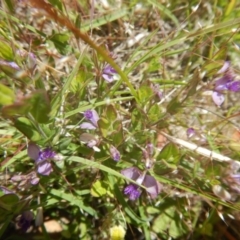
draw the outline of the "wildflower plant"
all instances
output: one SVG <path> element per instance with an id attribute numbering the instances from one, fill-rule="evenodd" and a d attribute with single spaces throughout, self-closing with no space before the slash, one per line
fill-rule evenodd
<path id="1" fill-rule="evenodd" d="M 191 239 L 224 239 L 232 234 L 231 238 L 239 239 L 240 235 L 236 231 L 239 202 L 239 148 L 239 98 L 240 94 L 238 32 L 240 22 L 237 1 L 202 2 L 190 1 L 184 5 L 179 1 L 169 1 L 168 5 L 155 1 L 130 2 L 119 1 L 113 6 L 110 1 L 95 1 L 90 10 L 88 1 L 52 1 L 34 0 L 13 2 L 9 0 L 0 3 L 0 71 L 0 139 L 1 143 L 0 210 L 0 239 L 13 239 L 27 231 L 34 235 L 41 228 L 42 239 L 50 239 L 49 220 L 61 226 L 57 229 L 61 238 L 76 239 Z M 218 228 L 224 227 L 227 231 L 219 233 Z"/>

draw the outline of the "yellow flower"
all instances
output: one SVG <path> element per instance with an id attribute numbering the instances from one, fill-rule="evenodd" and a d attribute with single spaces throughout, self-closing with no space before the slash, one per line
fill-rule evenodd
<path id="1" fill-rule="evenodd" d="M 124 229 L 120 224 L 119 226 L 115 226 L 111 228 L 110 229 L 110 239 L 113 240 L 124 240 L 124 238 L 126 233 Z"/>

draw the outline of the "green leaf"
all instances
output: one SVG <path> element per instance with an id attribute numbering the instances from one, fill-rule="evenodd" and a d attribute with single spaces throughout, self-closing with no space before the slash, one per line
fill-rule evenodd
<path id="1" fill-rule="evenodd" d="M 172 207 L 168 207 L 165 211 L 162 211 L 160 215 L 156 218 L 153 224 L 153 229 L 156 233 L 160 233 L 164 234 L 164 233 L 168 232 L 171 237 L 175 239 L 180 237 L 186 233 L 186 229 L 184 227 L 182 223 L 182 219 L 180 219 L 180 217 L 177 211 L 175 206 L 170 206 Z"/>
<path id="2" fill-rule="evenodd" d="M 98 122 L 98 125 L 103 137 L 107 137 L 108 135 L 108 130 L 110 126 L 110 124 L 107 119 L 103 118 L 100 118 Z"/>
<path id="3" fill-rule="evenodd" d="M 11 0 L 5 0 L 5 2 L 7 6 L 9 11 L 13 13 L 14 12 L 14 8 L 13 1 Z"/>
<path id="4" fill-rule="evenodd" d="M 59 198 L 67 201 L 73 205 L 75 205 L 79 207 L 79 208 L 84 210 L 84 211 L 88 213 L 92 216 L 96 216 L 97 214 L 95 210 L 89 206 L 84 203 L 81 197 L 77 196 L 72 195 L 74 194 L 66 193 L 65 192 L 55 189 L 50 189 L 49 195 L 50 194 Z"/>
<path id="5" fill-rule="evenodd" d="M 16 102 L 13 104 L 4 106 L 2 109 L 2 113 L 3 117 L 8 118 L 10 118 L 14 116 L 24 115 L 26 114 L 30 111 L 31 107 L 31 102 L 26 100 L 26 99 L 21 100 L 23 101 Z"/>
<path id="6" fill-rule="evenodd" d="M 51 109 L 50 108 L 50 104 L 46 93 L 44 90 L 40 90 L 34 92 L 30 95 L 13 104 L 5 106 L 2 109 L 2 113 L 4 117 L 9 118 L 13 117 L 14 116 L 25 115 L 30 112 L 38 123 L 46 123 L 50 120 L 48 115 Z"/>
<path id="7" fill-rule="evenodd" d="M 0 103 L 1 105 L 5 105 L 12 104 L 14 102 L 15 96 L 12 90 L 4 85 L 0 83 Z"/>
<path id="8" fill-rule="evenodd" d="M 139 99 L 141 103 L 145 103 L 153 96 L 153 92 L 150 86 L 146 85 L 141 85 L 138 91 L 138 93 Z"/>
<path id="9" fill-rule="evenodd" d="M 49 0 L 50 3 L 54 6 L 55 6 L 62 11 L 63 10 L 62 6 L 62 2 L 59 0 Z"/>
<path id="10" fill-rule="evenodd" d="M 112 141 L 115 146 L 117 146 L 123 143 L 123 138 L 124 140 L 123 135 L 122 125 L 121 121 L 116 121 L 113 126 L 114 131 L 113 131 L 111 135 Z"/>
<path id="11" fill-rule="evenodd" d="M 44 91 L 40 91 L 40 90 L 32 94 L 31 101 L 32 103 L 31 112 L 36 121 L 40 123 L 46 123 L 49 121 L 49 117 L 48 114 L 50 113 L 51 109 L 49 100 L 46 92 Z"/>
<path id="12" fill-rule="evenodd" d="M 18 203 L 19 199 L 17 195 L 15 194 L 7 194 L 1 197 L 0 198 L 0 207 L 6 210 L 11 211 L 12 211 L 16 204 Z"/>
<path id="13" fill-rule="evenodd" d="M 164 159 L 169 163 L 174 163 L 176 164 L 180 159 L 179 151 L 177 146 L 173 143 L 168 143 L 170 144 L 165 145 L 161 152 L 160 153 L 157 158 L 160 159 Z"/>
<path id="14" fill-rule="evenodd" d="M 159 120 L 161 117 L 161 113 L 160 106 L 159 106 L 156 104 L 154 104 L 149 110 L 147 116 L 148 114 L 148 117 L 151 122 L 155 122 Z"/>
<path id="15" fill-rule="evenodd" d="M 214 236 L 213 235 L 213 225 L 211 223 L 208 223 L 204 224 L 204 225 L 201 229 L 201 233 L 202 235 L 206 235 L 210 237 Z"/>
<path id="16" fill-rule="evenodd" d="M 142 114 L 139 109 L 138 110 L 137 108 L 133 110 L 131 114 L 131 120 L 132 126 L 135 131 L 139 131 L 140 129 L 140 132 L 143 128 L 143 124 L 141 120 L 142 120 Z"/>
<path id="17" fill-rule="evenodd" d="M 107 120 L 112 123 L 113 121 L 114 123 L 117 119 L 117 113 L 114 107 L 112 106 L 114 105 L 108 105 L 106 108 L 106 112 L 105 112 Z"/>
<path id="18" fill-rule="evenodd" d="M 182 105 L 181 101 L 180 103 L 177 96 L 175 97 L 171 100 L 167 106 L 167 112 L 173 115 L 174 114 L 175 114 L 181 110 Z"/>
<path id="19" fill-rule="evenodd" d="M 91 195 L 95 197 L 101 197 L 107 194 L 107 191 L 108 185 L 102 181 L 98 180 L 92 185 L 91 191 Z"/>
<path id="20" fill-rule="evenodd" d="M 56 48 L 61 54 L 65 55 L 69 52 L 70 48 L 69 41 L 69 35 L 67 34 L 57 33 L 53 35 L 50 38 L 50 39 L 54 44 Z"/>
<path id="21" fill-rule="evenodd" d="M 15 58 L 14 57 L 12 49 L 10 46 L 10 45 L 3 41 L 0 41 L 1 48 L 0 49 L 0 57 L 6 60 L 11 61 Z"/>
<path id="22" fill-rule="evenodd" d="M 34 126 L 27 118 L 23 117 L 19 117 L 14 123 L 14 126 L 21 132 L 29 139 L 34 142 L 36 142 L 40 140 L 41 138 L 40 134 L 37 131 Z"/>

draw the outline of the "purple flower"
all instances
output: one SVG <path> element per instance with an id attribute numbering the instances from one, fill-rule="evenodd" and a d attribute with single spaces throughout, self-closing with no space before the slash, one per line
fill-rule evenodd
<path id="1" fill-rule="evenodd" d="M 222 67 L 217 73 L 220 73 L 218 74 L 226 72 L 230 67 L 230 61 L 225 61 L 223 66 Z"/>
<path id="2" fill-rule="evenodd" d="M 228 87 L 231 82 L 233 82 L 234 76 L 232 74 L 228 73 L 226 73 L 222 78 L 218 79 L 215 83 L 215 91 L 221 91 L 228 90 Z"/>
<path id="3" fill-rule="evenodd" d="M 49 148 L 48 148 L 41 150 L 36 144 L 30 143 L 28 147 L 28 153 L 29 157 L 35 160 L 35 165 L 36 163 L 38 173 L 42 175 L 48 176 L 52 171 L 52 166 L 49 160 L 54 159 L 58 159 L 58 157 L 56 153 Z"/>
<path id="4" fill-rule="evenodd" d="M 27 185 L 28 187 L 29 184 L 34 185 L 38 184 L 39 180 L 40 180 L 37 176 L 36 172 L 34 171 L 32 172 L 27 175 L 15 175 L 10 179 L 14 182 L 19 182 L 19 185 L 18 186 L 20 187 L 24 185 Z"/>
<path id="5" fill-rule="evenodd" d="M 119 161 L 121 157 L 120 153 L 115 147 L 111 145 L 110 148 L 110 152 L 111 158 L 115 161 Z"/>
<path id="6" fill-rule="evenodd" d="M 192 138 L 196 133 L 195 129 L 193 128 L 188 128 L 186 133 L 188 138 Z"/>
<path id="7" fill-rule="evenodd" d="M 92 123 L 86 122 L 82 122 L 84 123 L 80 124 L 80 128 L 83 129 L 90 129 L 88 130 L 96 129 L 98 127 L 97 123 L 99 119 L 99 117 L 98 113 L 94 110 L 88 110 L 83 113 L 85 118 L 91 122 Z"/>
<path id="8" fill-rule="evenodd" d="M 240 90 L 240 81 L 234 81 L 235 77 L 234 73 L 231 71 L 230 66 L 230 62 L 226 61 L 223 66 L 218 72 L 219 73 L 223 73 L 224 75 L 219 79 L 215 82 L 215 85 L 214 89 L 212 93 L 212 98 L 214 102 L 217 106 L 220 106 L 224 101 L 224 96 L 222 92 L 223 91 L 239 92 Z"/>
<path id="9" fill-rule="evenodd" d="M 235 82 L 231 82 L 228 86 L 228 90 L 234 92 L 239 92 L 240 90 L 240 81 L 233 81 Z"/>
<path id="10" fill-rule="evenodd" d="M 18 222 L 18 226 L 22 229 L 22 231 L 26 232 L 31 225 L 31 223 L 34 217 L 34 214 L 30 211 L 27 211 L 23 212 Z"/>
<path id="11" fill-rule="evenodd" d="M 129 199 L 135 201 L 133 200 L 137 200 L 140 197 L 141 193 L 139 190 L 139 187 L 138 186 L 133 184 L 129 184 L 124 190 L 124 194 L 129 196 Z"/>
<path id="12" fill-rule="evenodd" d="M 223 77 L 216 81 L 215 86 L 215 91 L 221 92 L 222 91 L 226 90 L 234 92 L 236 92 L 240 91 L 240 81 L 232 81 L 234 80 L 234 76 L 230 73 L 226 73 Z"/>
<path id="13" fill-rule="evenodd" d="M 15 192 L 3 186 L 0 186 L 0 188 L 4 194 L 15 194 Z"/>
<path id="14" fill-rule="evenodd" d="M 129 178 L 146 187 L 146 190 L 152 199 L 156 198 L 157 196 L 161 191 L 162 187 L 160 183 L 155 180 L 156 179 L 149 175 L 146 175 L 146 171 L 142 173 L 138 168 L 134 167 L 130 167 L 121 171 L 121 175 L 122 173 L 124 176 Z M 141 193 L 141 192 L 138 185 L 130 183 L 124 190 L 124 194 L 128 196 L 130 200 L 134 200 L 138 199 Z"/>
<path id="15" fill-rule="evenodd" d="M 19 66 L 14 62 L 4 61 L 6 60 L 0 60 L 0 66 L 1 66 L 5 67 L 3 66 L 9 67 L 13 69 L 18 71 L 21 70 Z"/>
<path id="16" fill-rule="evenodd" d="M 222 103 L 223 103 L 225 98 L 223 94 L 219 92 L 213 91 L 212 96 L 212 98 L 215 104 L 218 106 L 222 105 Z"/>
<path id="17" fill-rule="evenodd" d="M 102 73 L 102 77 L 109 83 L 114 82 L 112 81 L 116 80 L 116 77 L 117 73 L 115 69 L 114 68 L 113 69 L 111 65 L 107 64 L 103 69 Z"/>

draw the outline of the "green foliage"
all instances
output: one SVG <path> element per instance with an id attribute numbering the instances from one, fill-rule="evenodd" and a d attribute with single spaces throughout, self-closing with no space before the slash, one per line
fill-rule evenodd
<path id="1" fill-rule="evenodd" d="M 3 105 L 7 105 L 12 104 L 15 98 L 15 96 L 13 92 L 10 88 L 5 86 L 6 85 L 0 84 L 0 104 Z"/>
<path id="2" fill-rule="evenodd" d="M 56 33 L 54 34 L 49 38 L 54 44 L 54 45 L 59 52 L 64 55 L 68 54 L 70 50 L 70 46 L 68 45 L 69 39 L 69 35 L 67 34 L 60 33 Z"/>
<path id="3" fill-rule="evenodd" d="M 22 117 L 18 117 L 14 122 L 14 126 L 30 140 L 34 142 L 36 142 L 40 140 L 41 138 L 40 134 L 38 132 L 35 128 L 33 124 L 26 118 Z"/>
<path id="4" fill-rule="evenodd" d="M 12 49 L 8 43 L 4 41 L 1 41 L 0 57 L 1 58 L 5 59 L 6 60 L 11 61 L 15 58 L 14 57 Z"/>
<path id="5" fill-rule="evenodd" d="M 22 98 L 21 100 L 10 105 L 7 105 L 2 108 L 2 113 L 4 117 L 9 118 L 20 115 L 26 115 L 27 113 L 31 113 L 37 122 L 42 123 L 46 123 L 50 120 L 48 115 L 50 112 L 50 104 L 47 96 L 45 91 L 38 90 L 40 91 L 36 91 L 29 96 Z"/>
<path id="6" fill-rule="evenodd" d="M 155 0 L 121 2 L 119 7 L 114 1 L 107 1 L 104 6 L 99 3 L 92 6 L 89 13 L 89 1 L 62 1 L 58 0 L 16 1 L 4 0 L 0 10 L 0 33 L 1 37 L 0 60 L 0 121 L 1 165 L 0 187 L 6 187 L 16 194 L 5 194 L 0 190 L 0 238 L 6 238 L 4 234 L 9 232 L 11 222 L 16 223 L 19 215 L 26 210 L 33 210 L 38 221 L 57 220 L 61 225 L 60 238 L 77 239 L 111 239 L 110 228 L 120 225 L 127 231 L 127 238 L 156 239 L 200 239 L 208 237 L 212 239 L 227 238 L 216 227 L 227 226 L 226 231 L 234 235 L 235 240 L 240 236 L 235 230 L 235 222 L 228 218 L 240 209 L 239 200 L 238 161 L 239 153 L 238 92 L 221 91 L 226 101 L 219 107 L 215 106 L 211 95 L 216 86 L 216 81 L 227 73 L 219 71 L 227 60 L 231 60 L 231 67 L 225 71 L 237 82 L 239 78 L 238 49 L 240 16 L 237 10 L 237 1 L 220 1 L 205 4 L 193 0 L 182 6 L 182 1 L 169 1 L 167 5 Z M 133 179 L 127 177 L 120 172 L 129 167 L 137 167 L 141 173 L 139 178 Z M 152 190 L 158 188 L 157 198 L 151 199 L 147 178 L 150 174 L 160 184 L 152 186 Z M 126 190 L 133 183 L 141 195 L 136 201 L 131 201 Z M 53 172 L 49 175 L 42 175 L 36 170 L 46 163 L 51 165 Z M 28 149 L 35 142 L 41 150 L 34 160 Z M 109 83 L 103 79 L 103 74 L 117 75 L 118 80 Z M 100 119 L 86 116 L 85 111 L 95 109 Z M 47 228 L 42 227 L 42 238 L 48 239 L 52 237 Z M 36 174 L 40 182 L 35 185 L 31 183 L 32 174 Z M 55 151 L 55 156 L 46 157 L 46 149 Z M 112 159 L 117 150 L 121 156 L 119 162 Z M 107 74 L 105 67 L 109 64 L 115 69 Z M 191 137 L 187 133 L 188 128 L 193 128 L 195 132 Z M 89 124 L 89 128 L 79 127 L 81 123 Z M 14 239 L 14 233 L 9 234 L 8 239 Z M 30 234 L 35 235 L 36 225 Z M 21 180 L 15 182 L 13 176 Z"/>

